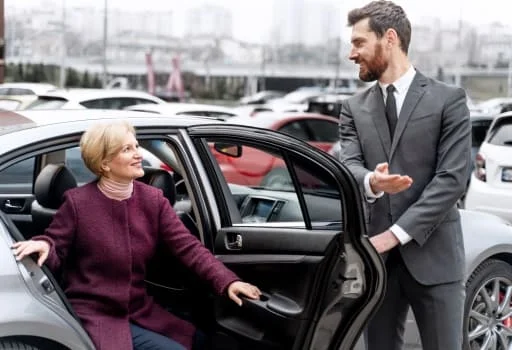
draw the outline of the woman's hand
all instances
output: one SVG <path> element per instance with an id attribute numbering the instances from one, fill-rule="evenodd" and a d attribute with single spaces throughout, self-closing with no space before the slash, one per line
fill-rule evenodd
<path id="1" fill-rule="evenodd" d="M 37 263 L 40 267 L 45 262 L 47 258 L 49 253 L 50 247 L 49 243 L 43 240 L 29 240 L 25 241 L 22 241 L 14 243 L 11 248 L 14 250 L 13 253 L 17 261 L 19 261 L 25 257 L 34 253 L 38 253 L 38 258 Z"/>
<path id="2" fill-rule="evenodd" d="M 239 281 L 235 281 L 228 286 L 228 294 L 229 298 L 233 300 L 237 304 L 242 307 L 242 300 L 237 296 L 240 294 L 245 296 L 251 299 L 258 299 L 261 295 L 261 291 L 255 286 L 248 283 L 243 282 Z"/>

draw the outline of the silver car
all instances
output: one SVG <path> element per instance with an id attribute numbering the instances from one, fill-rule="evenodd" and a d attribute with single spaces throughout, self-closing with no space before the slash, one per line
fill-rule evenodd
<path id="1" fill-rule="evenodd" d="M 164 251 L 150 264 L 146 278 L 148 292 L 162 306 L 205 329 L 217 348 L 270 349 L 351 349 L 356 343 L 366 323 L 381 301 L 385 286 L 385 272 L 382 260 L 366 238 L 362 198 L 355 182 L 348 170 L 332 157 L 301 141 L 273 131 L 201 118 L 187 118 L 126 111 L 27 111 L 0 115 L 3 122 L 0 132 L 0 333 L 0 349 L 95 349 L 65 296 L 66 284 L 59 274 L 37 266 L 30 257 L 16 262 L 10 248 L 13 243 L 44 231 L 60 204 L 62 194 L 67 188 L 55 178 L 38 175 L 66 165 L 72 149 L 76 149 L 81 135 L 91 124 L 102 120 L 127 119 L 135 126 L 140 145 L 168 166 L 171 171 L 148 166 L 142 181 L 161 189 L 191 233 L 243 279 L 258 285 L 264 296 L 258 301 L 245 300 L 241 308 L 221 297 L 214 296 Z M 512 334 L 510 305 L 512 293 L 512 228 L 496 217 L 486 214 L 461 211 L 467 254 L 467 291 L 465 330 L 465 349 L 485 349 L 488 344 L 497 344 L 496 349 L 508 349 Z M 284 187 L 245 186 L 246 180 L 234 178 L 227 184 L 221 162 L 232 157 L 250 160 L 251 155 L 264 152 L 281 161 L 293 181 Z M 252 176 L 241 168 L 240 176 Z M 153 181 L 161 176 L 167 181 Z"/>

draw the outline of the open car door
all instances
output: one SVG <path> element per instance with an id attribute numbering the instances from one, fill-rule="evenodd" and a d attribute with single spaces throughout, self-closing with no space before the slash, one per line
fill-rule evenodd
<path id="1" fill-rule="evenodd" d="M 352 349 L 367 321 L 380 302 L 385 286 L 384 264 L 366 237 L 363 203 L 359 188 L 347 169 L 331 156 L 293 138 L 271 131 L 241 126 L 216 124 L 191 127 L 181 135 L 182 141 L 190 145 L 197 163 L 193 168 L 196 173 L 192 184 L 206 215 L 200 219 L 206 245 L 211 245 L 216 255 L 243 280 L 258 286 L 263 293 L 262 298 L 256 301 L 245 299 L 242 308 L 225 298 L 218 298 L 215 303 L 216 339 L 231 349 Z M 258 152 L 276 158 L 279 169 L 264 169 L 268 173 L 279 174 L 276 179 L 263 185 L 247 185 L 245 179 L 262 170 L 254 165 Z"/>

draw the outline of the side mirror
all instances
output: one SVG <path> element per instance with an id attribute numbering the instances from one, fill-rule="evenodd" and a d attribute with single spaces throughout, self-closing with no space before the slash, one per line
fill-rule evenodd
<path id="1" fill-rule="evenodd" d="M 218 152 L 224 155 L 235 158 L 238 158 L 242 156 L 242 146 L 238 144 L 234 144 L 221 142 L 215 142 L 214 145 L 214 149 Z"/>

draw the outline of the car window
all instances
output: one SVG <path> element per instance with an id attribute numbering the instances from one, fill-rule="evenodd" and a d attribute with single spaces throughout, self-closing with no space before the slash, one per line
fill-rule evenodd
<path id="1" fill-rule="evenodd" d="M 32 193 L 33 174 L 34 172 L 35 158 L 33 157 L 14 164 L 0 171 L 0 194 L 28 194 Z"/>
<path id="2" fill-rule="evenodd" d="M 26 109 L 42 110 L 46 110 L 59 109 L 68 101 L 66 99 L 58 97 L 39 97 L 39 98 L 30 104 L 28 105 Z"/>
<path id="3" fill-rule="evenodd" d="M 79 147 L 73 147 L 75 148 L 66 149 L 66 165 L 73 174 L 75 176 L 76 180 L 79 185 L 89 182 L 95 179 L 96 177 L 85 165 L 82 159 Z"/>
<path id="4" fill-rule="evenodd" d="M 141 98 L 134 98 L 134 104 L 156 104 L 158 103 L 153 100 Z"/>
<path id="5" fill-rule="evenodd" d="M 480 147 L 480 146 L 484 140 L 492 120 L 478 120 L 480 121 L 476 121 L 472 122 L 471 130 L 472 138 L 472 147 Z"/>
<path id="6" fill-rule="evenodd" d="M 304 141 L 310 141 L 310 136 L 308 135 L 307 128 L 306 124 L 302 121 L 294 121 L 284 125 L 284 126 L 278 129 L 278 131 L 283 133 L 294 137 Z"/>
<path id="7" fill-rule="evenodd" d="M 503 146 L 512 146 L 512 120 L 508 120 L 508 122 L 503 122 L 495 128 L 489 138 L 489 143 L 494 145 Z"/>
<path id="8" fill-rule="evenodd" d="M 223 144 L 221 140 L 207 139 L 208 148 L 211 155 L 210 160 L 214 160 L 219 169 L 218 180 L 226 184 L 229 189 L 230 201 L 236 204 L 237 211 L 232 217 L 232 222 L 240 224 L 251 224 L 255 223 L 284 226 L 294 227 L 298 225 L 304 226 L 307 220 L 313 224 L 331 222 L 335 218 L 341 218 L 341 204 L 339 191 L 334 184 L 334 180 L 320 169 L 291 156 L 286 158 L 281 152 L 250 144 L 240 143 L 242 152 L 240 157 L 231 157 L 218 151 L 223 149 L 214 146 Z"/>
<path id="9" fill-rule="evenodd" d="M 336 122 L 332 122 L 327 120 L 317 120 L 311 119 L 306 121 L 308 127 L 310 132 L 313 136 L 313 141 L 320 142 L 332 143 L 336 142 L 339 138 L 338 129 L 338 125 Z"/>
<path id="10" fill-rule="evenodd" d="M 103 98 L 84 101 L 79 104 L 89 109 L 105 109 L 120 110 L 126 107 L 138 104 L 147 103 L 154 103 L 153 101 L 140 98 L 124 97 L 117 97 L 113 98 Z"/>
<path id="11" fill-rule="evenodd" d="M 18 88 L 10 88 L 9 91 L 9 95 L 35 95 L 35 94 L 32 90 L 28 89 Z"/>

